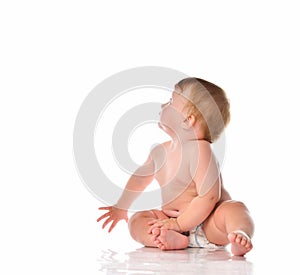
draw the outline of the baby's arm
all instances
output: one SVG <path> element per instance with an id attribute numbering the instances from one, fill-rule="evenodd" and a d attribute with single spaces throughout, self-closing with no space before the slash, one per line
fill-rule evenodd
<path id="1" fill-rule="evenodd" d="M 192 200 L 188 207 L 187 208 L 177 219 L 177 223 L 181 231 L 186 232 L 184 231 L 189 231 L 196 227 L 198 225 L 202 223 L 209 215 L 214 208 L 219 199 L 219 188 L 217 183 L 205 196 L 198 196 Z"/>
<path id="2" fill-rule="evenodd" d="M 173 230 L 180 232 L 184 232 L 192 230 L 194 228 L 205 220 L 214 208 L 218 200 L 218 194 L 219 192 L 215 189 L 219 189 L 218 185 L 216 184 L 209 193 L 202 197 L 198 196 L 194 198 L 184 212 L 176 218 L 172 218 L 160 220 L 155 219 L 147 223 L 150 225 L 148 232 L 150 235 L 153 231 L 153 229 L 158 227 L 161 228 Z"/>
<path id="3" fill-rule="evenodd" d="M 135 172 L 129 179 L 121 196 L 118 201 L 116 205 L 116 207 L 123 209 L 128 209 L 133 202 L 148 185 L 153 181 L 154 177 L 154 162 L 152 158 L 151 154 L 150 154 L 147 160 L 142 166 L 138 168 Z"/>
<path id="4" fill-rule="evenodd" d="M 198 141 L 199 151 L 199 162 L 192 159 L 190 163 L 190 170 L 192 178 L 196 185 L 197 189 L 198 196 L 193 199 L 189 205 L 185 210 L 177 219 L 178 224 L 182 231 L 188 231 L 194 228 L 198 225 L 202 223 L 209 215 L 214 208 L 216 204 L 219 200 L 221 195 L 221 183 L 219 179 L 219 169 L 209 143 L 205 141 Z"/>
<path id="5" fill-rule="evenodd" d="M 135 172 L 129 179 L 122 194 L 115 206 L 101 207 L 98 209 L 108 211 L 97 219 L 97 223 L 102 220 L 105 219 L 105 220 L 102 226 L 103 230 L 111 221 L 112 223 L 109 229 L 109 232 L 114 228 L 119 221 L 123 219 L 128 221 L 127 211 L 133 202 L 146 187 L 150 184 L 154 177 L 154 161 L 150 155 L 145 163 L 139 168 Z"/>

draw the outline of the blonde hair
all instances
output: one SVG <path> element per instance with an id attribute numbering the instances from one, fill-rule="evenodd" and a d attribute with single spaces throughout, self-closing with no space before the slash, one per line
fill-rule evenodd
<path id="1" fill-rule="evenodd" d="M 175 89 L 181 93 L 189 100 L 185 107 L 189 115 L 194 115 L 201 124 L 204 129 L 205 139 L 210 142 L 213 142 L 218 139 L 221 134 L 230 121 L 230 105 L 225 93 L 223 89 L 214 84 L 202 79 L 198 78 L 187 78 L 182 80 L 177 84 L 175 85 Z"/>

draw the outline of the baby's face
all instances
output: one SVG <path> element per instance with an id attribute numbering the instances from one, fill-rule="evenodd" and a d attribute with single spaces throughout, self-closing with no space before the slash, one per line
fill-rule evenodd
<path id="1" fill-rule="evenodd" d="M 171 97 L 169 102 L 162 104 L 162 109 L 160 115 L 160 121 L 159 125 L 167 134 L 171 135 L 171 136 L 175 134 L 180 136 L 182 131 L 182 126 L 185 120 L 186 116 L 186 112 L 184 108 L 187 102 L 187 99 L 177 91 L 176 90 L 172 93 L 172 97 Z"/>
<path id="2" fill-rule="evenodd" d="M 184 112 L 184 108 L 186 104 L 188 101 L 182 94 L 175 89 L 172 94 L 172 96 L 168 102 L 164 104 L 162 104 L 162 109 L 163 109 L 169 106 L 172 108 L 173 108 L 178 111 L 178 112 L 184 116 L 187 114 Z"/>

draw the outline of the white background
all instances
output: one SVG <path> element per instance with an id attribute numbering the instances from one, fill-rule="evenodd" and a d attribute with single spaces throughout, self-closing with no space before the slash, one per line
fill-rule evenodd
<path id="1" fill-rule="evenodd" d="M 225 89 L 231 102 L 232 119 L 227 131 L 226 158 L 223 168 L 223 175 L 225 184 L 234 198 L 246 202 L 256 223 L 255 248 L 249 255 L 255 265 L 259 258 L 269 262 L 266 268 L 276 267 L 280 271 L 279 262 L 273 257 L 280 257 L 282 263 L 289 259 L 294 264 L 292 251 L 298 242 L 298 203 L 299 114 L 299 17 L 297 1 L 197 1 L 153 1 L 2 1 L 0 5 L 0 78 L 0 110 L 1 132 L 0 155 L 1 258 L 1 269 L 6 269 L 5 275 L 26 272 L 31 274 L 76 273 L 97 274 L 97 259 L 100 249 L 137 246 L 130 238 L 123 223 L 110 235 L 101 230 L 96 220 L 99 215 L 97 208 L 102 205 L 86 190 L 77 173 L 73 157 L 72 138 L 75 119 L 82 101 L 97 84 L 113 74 L 133 67 L 154 65 L 172 68 L 214 82 Z"/>

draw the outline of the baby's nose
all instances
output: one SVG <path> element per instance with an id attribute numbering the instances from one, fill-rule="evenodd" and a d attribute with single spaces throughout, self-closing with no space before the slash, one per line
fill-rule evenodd
<path id="1" fill-rule="evenodd" d="M 162 110 L 164 107 L 168 105 L 168 103 L 164 103 L 162 104 L 161 105 Z"/>

